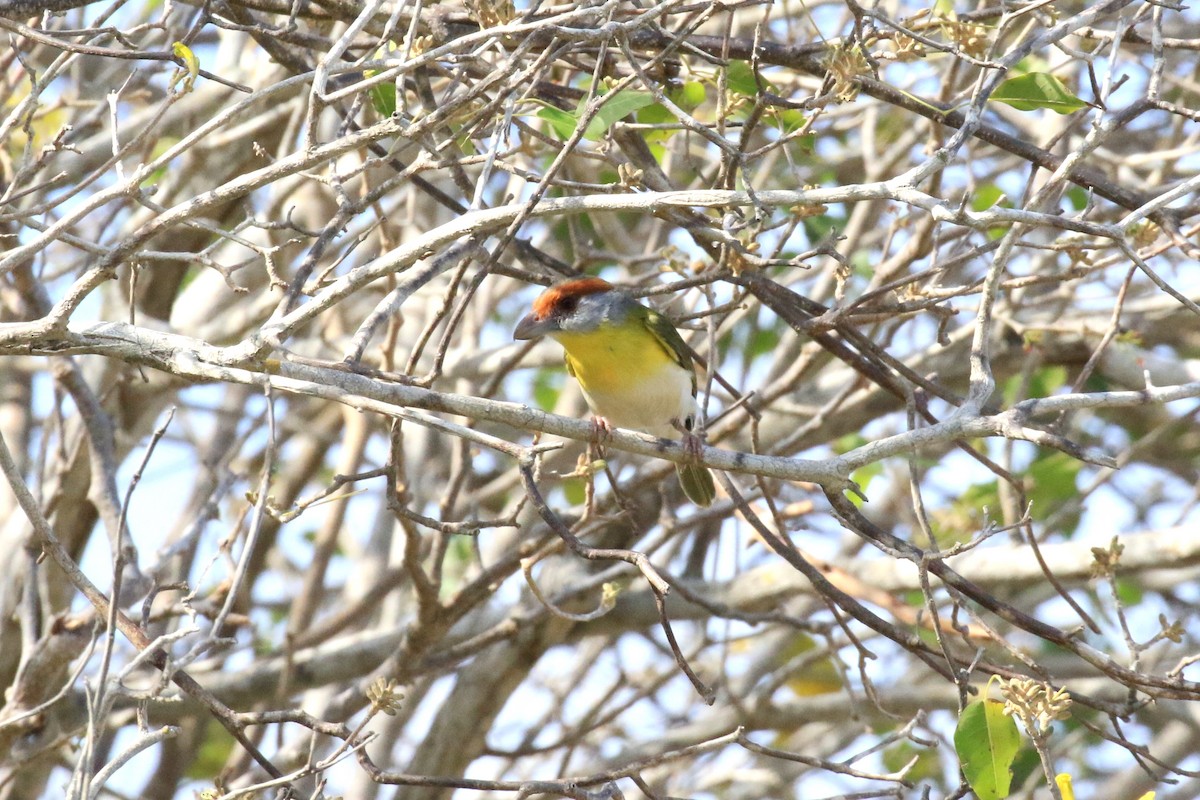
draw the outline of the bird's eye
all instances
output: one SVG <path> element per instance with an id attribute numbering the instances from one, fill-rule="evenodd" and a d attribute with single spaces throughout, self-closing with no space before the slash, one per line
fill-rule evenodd
<path id="1" fill-rule="evenodd" d="M 578 298 L 573 296 L 568 296 L 561 299 L 558 305 L 560 312 L 565 314 L 573 312 L 576 308 L 578 304 Z"/>

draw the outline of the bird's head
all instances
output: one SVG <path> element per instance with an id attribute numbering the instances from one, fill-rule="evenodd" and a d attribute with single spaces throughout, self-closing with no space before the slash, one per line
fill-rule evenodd
<path id="1" fill-rule="evenodd" d="M 513 334 L 515 340 L 529 340 L 562 332 L 584 334 L 593 332 L 607 324 L 619 324 L 626 319 L 630 307 L 637 304 L 606 281 L 598 278 L 584 278 L 567 281 L 547 289 L 533 303 L 532 311 L 519 322 Z"/>

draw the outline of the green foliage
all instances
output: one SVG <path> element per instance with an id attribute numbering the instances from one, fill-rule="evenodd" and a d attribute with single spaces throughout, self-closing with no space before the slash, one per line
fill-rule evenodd
<path id="1" fill-rule="evenodd" d="M 1015 721 L 1004 713 L 1004 702 L 982 698 L 970 703 L 961 714 L 954 736 L 955 749 L 960 760 L 963 773 L 973 790 L 981 800 L 1000 800 L 1008 795 L 1012 780 L 1012 766 L 1020 746 L 1020 735 Z"/>
<path id="2" fill-rule="evenodd" d="M 971 197 L 971 207 L 973 211 L 980 212 L 994 207 L 998 204 L 1003 208 L 1013 208 L 1012 202 L 1004 196 L 1004 192 L 994 183 L 987 183 L 977 187 Z M 986 233 L 989 240 L 996 240 L 1003 236 L 1009 229 L 1009 225 L 997 225 L 989 227 Z"/>
<path id="3" fill-rule="evenodd" d="M 948 507 L 938 509 L 932 513 L 930 522 L 941 546 L 969 541 L 984 523 L 984 510 L 995 511 L 999 506 L 999 492 L 997 480 L 968 485 Z"/>
<path id="4" fill-rule="evenodd" d="M 1013 376 L 1006 381 L 1003 388 L 1004 402 L 1008 407 L 1026 398 L 1042 398 L 1051 396 L 1054 392 L 1066 385 L 1067 381 L 1066 367 L 1054 365 L 1040 368 L 1033 373 L 1025 384 L 1022 392 L 1023 378 L 1019 375 Z"/>
<path id="5" fill-rule="evenodd" d="M 806 217 L 802 220 L 801 224 L 809 241 L 814 243 L 822 241 L 835 229 L 844 231 L 848 219 L 842 214 L 827 213 Z"/>
<path id="6" fill-rule="evenodd" d="M 814 658 L 810 654 L 818 648 L 818 643 L 812 637 L 805 634 L 798 634 L 789 645 L 782 649 L 781 656 L 785 661 L 795 662 L 785 684 L 797 697 L 808 697 L 831 693 L 841 690 L 844 684 L 841 673 L 832 656 L 827 654 Z"/>
<path id="7" fill-rule="evenodd" d="M 163 136 L 156 141 L 149 160 L 153 161 L 157 159 L 180 141 L 178 137 Z M 172 162 L 168 162 L 148 173 L 142 182 L 142 186 L 152 186 L 158 184 L 168 173 L 172 166 Z"/>
<path id="8" fill-rule="evenodd" d="M 1140 604 L 1144 598 L 1145 590 L 1138 580 L 1133 580 L 1121 577 L 1115 578 L 1115 588 L 1118 599 L 1123 607 L 1128 608 Z"/>
<path id="9" fill-rule="evenodd" d="M 1023 486 L 1026 498 L 1032 505 L 1030 515 L 1035 520 L 1042 521 L 1059 511 L 1064 504 L 1073 501 L 1077 493 L 1076 483 L 1081 464 L 1065 454 L 1055 451 L 1040 451 L 1024 472 Z M 967 541 L 975 535 L 985 522 L 985 508 L 994 519 L 1000 502 L 998 481 L 993 480 L 968 486 L 949 506 L 939 509 L 932 514 L 932 520 L 941 545 Z M 1070 535 L 1079 521 L 1079 515 L 1077 510 L 1060 521 L 1059 528 L 1062 533 Z"/>
<path id="10" fill-rule="evenodd" d="M 803 135 L 792 136 L 808 123 L 808 119 L 800 110 L 787 108 L 767 107 L 761 118 L 762 123 L 778 130 L 782 135 L 791 137 L 788 141 L 788 145 L 794 147 L 798 152 L 793 154 L 793 158 L 800 154 L 811 154 L 815 148 L 816 140 L 816 135 L 811 131 Z M 738 116 L 749 116 L 742 114 Z"/>
<path id="11" fill-rule="evenodd" d="M 562 370 L 554 370 L 543 368 L 535 372 L 533 387 L 534 400 L 538 407 L 546 411 L 552 411 L 557 404 L 563 385 Z"/>
<path id="12" fill-rule="evenodd" d="M 395 113 L 397 107 L 396 90 L 395 84 L 390 82 L 382 82 L 371 87 L 370 94 L 373 107 L 383 117 L 389 117 Z"/>
<path id="13" fill-rule="evenodd" d="M 749 62 L 741 60 L 731 60 L 728 65 L 726 82 L 730 92 L 749 97 L 756 97 L 758 93 L 758 85 L 752 68 Z M 764 85 L 771 86 L 764 80 Z"/>
<path id="14" fill-rule="evenodd" d="M 865 492 L 873 479 L 883 474 L 883 463 L 877 461 L 855 470 L 849 477 Z M 860 434 L 856 433 L 843 436 L 834 443 L 833 450 L 838 455 L 848 452 L 867 443 L 867 439 Z M 850 493 L 849 500 L 860 508 L 864 501 L 856 495 Z"/>
<path id="15" fill-rule="evenodd" d="M 603 95 L 603 103 L 589 122 L 583 137 L 592 141 L 597 141 L 618 121 L 629 115 L 654 104 L 654 95 L 648 92 L 624 90 Z M 573 112 L 568 112 L 545 103 L 536 115 L 540 118 L 546 120 L 555 136 L 564 141 L 571 137 L 583 117 L 587 104 L 586 98 L 581 100 Z"/>
<path id="16" fill-rule="evenodd" d="M 1069 91 L 1059 78 L 1049 73 L 1032 72 L 1004 81 L 993 93 L 988 100 L 1004 103 L 1022 111 L 1049 109 L 1060 114 L 1069 114 L 1089 105 Z"/>
<path id="17" fill-rule="evenodd" d="M 758 356 L 773 352 L 779 346 L 781 339 L 779 331 L 773 328 L 756 328 L 752 333 L 746 351 L 747 360 L 751 360 Z"/>
<path id="18" fill-rule="evenodd" d="M 971 198 L 971 208 L 975 211 L 984 211 L 994 206 L 1004 195 L 1003 191 L 993 183 L 987 183 L 976 188 Z"/>
<path id="19" fill-rule="evenodd" d="M 1034 506 L 1035 512 L 1041 510 L 1036 516 L 1041 517 L 1061 504 L 1074 498 L 1077 494 L 1076 481 L 1082 463 L 1064 453 L 1055 451 L 1053 452 L 1041 452 L 1026 471 L 1027 496 Z"/>
<path id="20" fill-rule="evenodd" d="M 599 140 L 610 127 L 618 121 L 631 114 L 654 103 L 654 95 L 648 92 L 624 90 L 614 94 L 606 95 L 605 101 L 589 124 L 584 136 L 592 141 Z"/>
<path id="21" fill-rule="evenodd" d="M 672 103 L 689 114 L 703 104 L 706 98 L 706 89 L 704 84 L 698 81 L 689 81 L 679 85 L 667 87 L 665 93 Z M 669 125 L 679 122 L 674 113 L 661 103 L 654 102 L 636 111 L 636 118 L 639 123 L 651 125 Z M 665 141 L 678 131 L 668 130 L 648 131 L 644 133 L 645 140 L 651 144 Z M 661 156 L 656 153 L 656 158 L 661 161 Z"/>
<path id="22" fill-rule="evenodd" d="M 698 81 L 688 81 L 677 87 L 668 88 L 667 94 L 670 99 L 684 110 L 689 112 L 699 107 L 706 100 L 706 90 L 704 84 Z"/>
<path id="23" fill-rule="evenodd" d="M 1087 190 L 1082 187 L 1072 185 L 1065 193 L 1066 198 L 1070 201 L 1073 210 L 1078 211 L 1082 210 L 1087 207 L 1088 194 Z"/>
<path id="24" fill-rule="evenodd" d="M 883 752 L 882 759 L 884 766 L 889 772 L 897 773 L 913 762 L 905 774 L 905 778 L 915 783 L 938 781 L 943 773 L 935 748 L 919 747 L 909 741 L 903 740 Z"/>
<path id="25" fill-rule="evenodd" d="M 369 90 L 369 96 L 373 107 L 380 116 L 386 118 L 392 116 L 397 110 L 397 98 L 395 81 L 389 80 L 372 86 Z M 376 58 L 385 58 L 395 52 L 395 47 L 388 46 L 376 52 Z M 368 69 L 363 72 L 364 77 L 369 79 L 379 74 L 381 70 L 373 69 Z"/>
<path id="26" fill-rule="evenodd" d="M 222 771 L 236 743 L 233 737 L 220 723 L 213 719 L 209 719 L 204 731 L 204 740 L 199 749 L 196 757 L 185 770 L 185 775 L 189 778 L 201 781 L 210 781 Z"/>
<path id="27" fill-rule="evenodd" d="M 564 480 L 562 484 L 562 490 L 565 498 L 568 503 L 573 506 L 578 506 L 583 504 L 586 499 L 586 480 L 581 477 L 572 477 Z"/>
<path id="28" fill-rule="evenodd" d="M 674 84 L 664 87 L 664 93 L 670 101 L 684 111 L 689 113 L 700 107 L 705 101 L 707 97 L 707 91 L 704 83 L 700 81 L 687 81 L 682 83 Z M 661 104 L 656 103 L 637 113 L 639 122 L 663 122 L 676 120 L 674 114 Z M 644 118 L 643 114 L 656 115 L 656 118 Z"/>
<path id="29" fill-rule="evenodd" d="M 1022 744 L 1012 764 L 1013 785 L 1017 787 L 1024 786 L 1036 772 L 1040 773 L 1041 763 L 1036 749 L 1027 744 Z"/>
<path id="30" fill-rule="evenodd" d="M 576 115 L 548 104 L 546 104 L 537 112 L 537 116 L 548 123 L 553 134 L 559 139 L 565 141 L 573 134 L 576 124 Z"/>
<path id="31" fill-rule="evenodd" d="M 451 536 L 448 543 L 447 552 L 443 567 L 443 578 L 440 590 L 440 598 L 445 599 L 450 597 L 463 586 L 463 577 L 473 568 L 475 540 L 469 536 Z"/>
<path id="32" fill-rule="evenodd" d="M 854 252 L 850 259 L 853 275 L 868 281 L 872 278 L 875 272 L 876 263 L 871 253 L 861 250 Z"/>

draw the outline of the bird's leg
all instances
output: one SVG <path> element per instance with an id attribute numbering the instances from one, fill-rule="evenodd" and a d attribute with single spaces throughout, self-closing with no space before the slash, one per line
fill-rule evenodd
<path id="1" fill-rule="evenodd" d="M 592 457 L 591 453 L 595 452 L 595 458 L 600 459 L 604 457 L 604 447 L 605 443 L 611 440 L 613 428 L 607 419 L 601 416 L 594 415 L 591 417 L 592 429 L 592 436 L 588 445 L 589 461 Z"/>
<path id="2" fill-rule="evenodd" d="M 605 417 L 597 415 L 592 415 L 591 420 L 593 430 L 591 444 L 601 447 L 612 438 L 613 426 Z"/>
<path id="3" fill-rule="evenodd" d="M 681 432 L 681 444 L 688 455 L 695 461 L 699 462 L 703 453 L 704 441 L 702 437 L 694 432 L 690 420 L 681 423 L 679 420 L 672 420 L 672 425 Z"/>

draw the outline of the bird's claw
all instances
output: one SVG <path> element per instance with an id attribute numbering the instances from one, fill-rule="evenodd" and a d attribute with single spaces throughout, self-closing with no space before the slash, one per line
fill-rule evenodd
<path id="1" fill-rule="evenodd" d="M 605 418 L 601 416 L 592 416 L 591 421 L 593 430 L 592 435 L 592 443 L 599 446 L 604 444 L 612 439 L 613 428 L 610 422 Z"/>
<path id="2" fill-rule="evenodd" d="M 689 458 L 697 462 L 701 460 L 705 443 L 702 437 L 693 432 L 693 426 L 690 416 L 687 421 L 672 420 L 672 426 L 681 433 L 681 444 Z"/>

